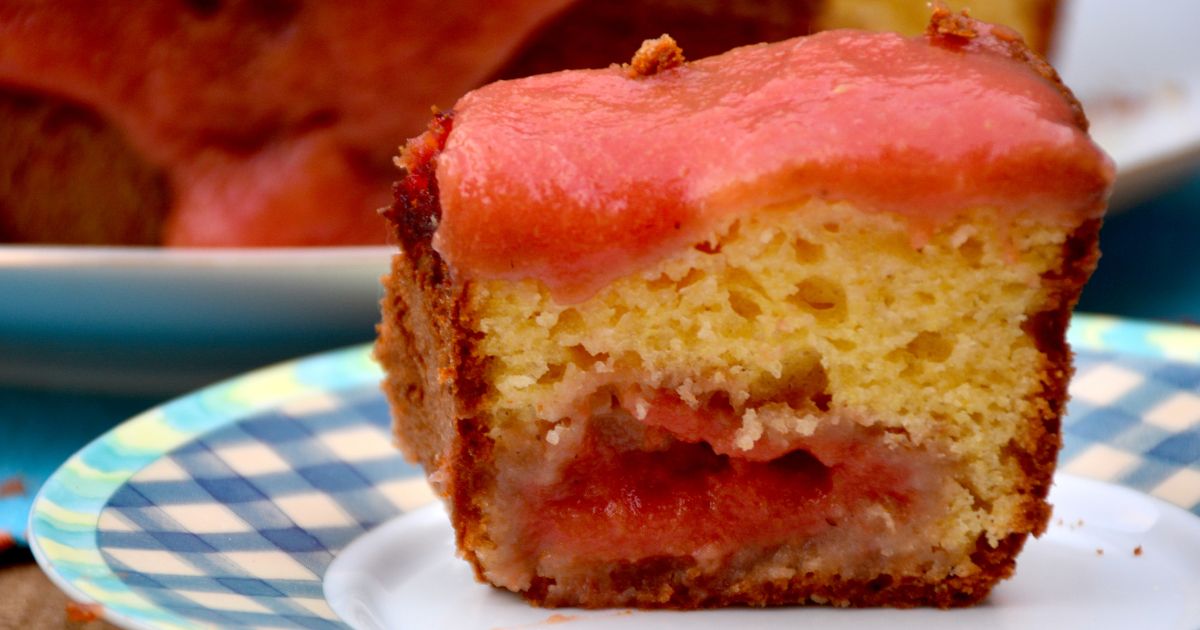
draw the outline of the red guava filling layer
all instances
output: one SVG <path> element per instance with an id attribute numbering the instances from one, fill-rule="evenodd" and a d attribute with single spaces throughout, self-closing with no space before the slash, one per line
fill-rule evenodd
<path id="1" fill-rule="evenodd" d="M 795 438 L 789 450 L 767 459 L 752 459 L 723 452 L 697 436 L 675 434 L 686 423 L 678 422 L 669 430 L 652 426 L 615 437 L 611 426 L 592 421 L 574 456 L 554 483 L 523 492 L 524 543 L 537 558 L 572 558 L 578 561 L 632 561 L 655 556 L 703 556 L 717 559 L 745 548 L 765 549 L 804 540 L 836 527 L 863 507 L 882 504 L 891 514 L 906 514 L 931 477 L 915 467 L 928 459 L 912 457 L 916 450 L 888 448 L 874 433 L 842 423 L 811 438 Z M 668 405 L 673 416 L 683 416 L 678 407 Z"/>

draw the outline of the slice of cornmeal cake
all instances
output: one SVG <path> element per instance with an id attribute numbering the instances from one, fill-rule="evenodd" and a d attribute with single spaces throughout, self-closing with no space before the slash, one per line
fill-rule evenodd
<path id="1" fill-rule="evenodd" d="M 391 220 L 399 247 L 387 285 L 377 349 L 403 452 L 422 463 L 449 506 L 460 552 L 482 579 L 542 605 L 681 607 L 814 603 L 863 606 L 959 606 L 977 602 L 1010 573 L 1025 539 L 1044 530 L 1071 362 L 1064 335 L 1072 306 L 1097 260 L 1097 234 L 1113 175 L 1113 165 L 1088 137 L 1080 106 L 1050 68 L 1008 30 L 937 10 L 924 38 L 839 30 L 685 63 L 671 41 L 648 42 L 630 67 L 564 72 L 493 84 L 467 95 L 404 148 Z"/>

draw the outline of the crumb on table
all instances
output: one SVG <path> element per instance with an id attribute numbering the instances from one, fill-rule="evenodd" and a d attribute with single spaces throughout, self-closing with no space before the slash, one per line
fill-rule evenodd
<path id="1" fill-rule="evenodd" d="M 27 491 L 24 481 L 20 476 L 13 476 L 0 481 L 0 498 L 14 496 L 22 496 L 26 495 Z"/>
<path id="2" fill-rule="evenodd" d="M 102 605 L 95 603 L 89 603 L 85 604 L 72 601 L 68 601 L 65 607 L 66 618 L 69 623 L 86 623 L 98 620 L 102 617 L 103 608 Z"/>

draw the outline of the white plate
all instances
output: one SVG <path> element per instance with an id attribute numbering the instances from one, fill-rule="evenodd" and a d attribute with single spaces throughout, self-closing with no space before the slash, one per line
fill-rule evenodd
<path id="1" fill-rule="evenodd" d="M 1066 83 L 1081 100 L 1092 123 L 1092 136 L 1113 158 L 1118 168 L 1118 180 L 1110 206 L 1115 212 L 1147 198 L 1187 174 L 1194 174 L 1200 166 L 1200 39 L 1195 32 L 1200 25 L 1200 3 L 1193 0 L 1156 0 L 1151 3 L 1122 0 L 1072 0 L 1064 5 L 1052 59 Z"/>
<path id="2" fill-rule="evenodd" d="M 378 317 L 379 277 L 386 271 L 392 247 L 193 250 L 186 249 L 0 246 L 0 384 L 157 394 L 178 393 L 265 363 L 372 339 Z"/>
<path id="3" fill-rule="evenodd" d="M 324 576 L 324 592 L 329 603 L 342 619 L 358 630 L 418 628 L 530 628 L 570 620 L 570 630 L 598 628 L 642 628 L 696 630 L 711 628 L 874 628 L 928 630 L 940 628 L 990 628 L 1191 629 L 1200 627 L 1200 519 L 1178 508 L 1129 489 L 1060 474 L 1051 495 L 1056 515 L 1044 537 L 1029 542 L 1019 559 L 1016 577 L 998 586 L 984 605 L 954 611 L 820 608 L 730 609 L 692 612 L 564 609 L 556 611 L 531 607 L 515 596 L 477 583 L 465 562 L 455 557 L 452 531 L 440 505 L 403 515 L 355 540 L 335 558 Z"/>

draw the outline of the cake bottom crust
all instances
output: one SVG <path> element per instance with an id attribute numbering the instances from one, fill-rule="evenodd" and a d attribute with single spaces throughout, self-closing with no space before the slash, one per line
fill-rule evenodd
<path id="1" fill-rule="evenodd" d="M 730 583 L 718 575 L 702 573 L 690 558 L 661 557 L 610 563 L 608 584 L 572 584 L 566 589 L 552 579 L 537 576 L 529 589 L 519 594 L 535 605 L 546 607 L 576 606 L 586 608 L 628 607 L 674 609 L 691 609 L 736 606 L 757 607 L 812 604 L 842 607 L 891 607 L 902 608 L 925 607 L 951 608 L 975 605 L 986 597 L 996 583 L 1011 576 L 1015 567 L 1015 559 L 1027 539 L 1027 534 L 1012 534 L 994 548 L 981 538 L 972 559 L 980 570 L 972 575 L 930 579 L 908 576 L 897 578 L 883 574 L 872 579 L 845 579 L 835 576 L 797 575 L 791 578 L 750 584 Z"/>

